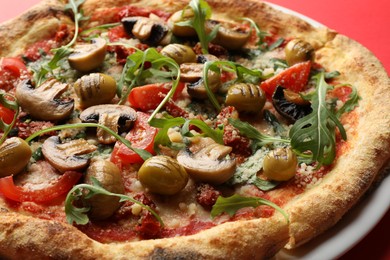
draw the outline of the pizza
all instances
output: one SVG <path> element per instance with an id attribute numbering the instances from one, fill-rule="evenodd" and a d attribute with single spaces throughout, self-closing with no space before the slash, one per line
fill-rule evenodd
<path id="1" fill-rule="evenodd" d="M 387 73 L 373 54 L 358 43 L 330 29 L 315 27 L 297 17 L 283 13 L 262 2 L 253 0 L 236 1 L 207 0 L 176 1 L 166 0 L 72 0 L 68 1 L 44 0 L 20 16 L 0 25 L 0 125 L 2 132 L 0 143 L 0 257 L 7 259 L 256 259 L 270 258 L 282 250 L 295 248 L 314 238 L 334 225 L 386 176 L 390 155 L 390 82 Z"/>

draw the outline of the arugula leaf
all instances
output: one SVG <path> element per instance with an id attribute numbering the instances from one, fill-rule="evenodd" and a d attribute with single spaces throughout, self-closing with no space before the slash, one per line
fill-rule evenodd
<path id="1" fill-rule="evenodd" d="M 257 177 L 253 183 L 256 187 L 263 191 L 266 191 L 271 190 L 278 186 L 280 183 L 281 182 L 273 181 L 269 181 L 261 179 Z"/>
<path id="2" fill-rule="evenodd" d="M 274 114 L 272 114 L 269 110 L 265 109 L 263 112 L 263 116 L 266 121 L 270 124 L 272 125 L 274 132 L 281 136 L 282 136 L 286 133 L 286 129 L 282 126 Z"/>
<path id="3" fill-rule="evenodd" d="M 261 70 L 255 69 L 250 69 L 245 67 L 240 64 L 230 61 L 208 61 L 204 64 L 203 71 L 203 76 L 205 89 L 209 99 L 213 105 L 217 110 L 221 109 L 220 105 L 214 94 L 210 89 L 208 79 L 208 74 L 209 70 L 218 71 L 222 70 L 235 73 L 236 77 L 235 82 L 248 82 L 256 84 L 261 80 L 267 78 L 263 74 Z"/>
<path id="4" fill-rule="evenodd" d="M 176 23 L 176 25 L 181 26 L 191 26 L 196 32 L 200 41 L 203 54 L 208 54 L 208 45 L 215 37 L 219 29 L 219 26 L 214 27 L 211 33 L 206 34 L 205 28 L 205 24 L 206 20 L 210 18 L 212 12 L 211 8 L 206 1 L 202 0 L 191 0 L 188 6 L 194 11 L 194 17 L 186 21 Z"/>
<path id="5" fill-rule="evenodd" d="M 160 129 L 156 136 L 154 140 L 154 147 L 155 151 L 159 152 L 159 146 L 161 145 L 173 148 L 172 143 L 168 136 L 168 130 L 173 127 L 182 127 L 181 132 L 182 136 L 191 136 L 189 133 L 189 125 L 193 125 L 197 127 L 202 131 L 204 135 L 209 137 L 218 143 L 223 144 L 223 129 L 217 128 L 218 129 L 213 129 L 204 122 L 202 120 L 196 119 L 187 120 L 178 116 L 177 118 L 159 118 L 161 119 L 154 118 L 150 120 L 149 124 L 152 126 Z"/>
<path id="6" fill-rule="evenodd" d="M 257 37 L 258 37 L 258 42 L 256 43 L 261 50 L 265 49 L 267 46 L 267 45 L 264 41 L 265 36 L 270 35 L 266 32 L 262 31 L 261 30 L 255 21 L 249 18 L 245 17 L 244 18 L 240 18 L 250 23 L 251 29 L 255 29 Z"/>
<path id="7" fill-rule="evenodd" d="M 271 136 L 260 133 L 257 129 L 250 124 L 246 122 L 244 122 L 238 119 L 229 118 L 228 120 L 230 124 L 239 130 L 241 134 L 242 134 L 255 141 L 261 146 L 268 144 L 275 143 L 286 143 L 286 144 L 290 143 L 290 140 Z"/>
<path id="8" fill-rule="evenodd" d="M 159 222 L 162 228 L 165 225 L 159 215 L 150 207 L 128 196 L 121 194 L 113 193 L 106 190 L 102 187 L 96 179 L 93 181 L 93 185 L 87 184 L 80 184 L 75 186 L 71 189 L 67 195 L 65 202 L 65 210 L 67 222 L 71 224 L 75 223 L 80 225 L 84 225 L 88 223 L 89 219 L 87 214 L 90 209 L 89 207 L 82 207 L 80 208 L 73 205 L 73 202 L 76 201 L 88 199 L 96 195 L 101 194 L 109 196 L 114 196 L 120 198 L 120 202 L 129 201 L 139 205 L 143 208 L 149 211 Z"/>
<path id="9" fill-rule="evenodd" d="M 351 95 L 350 93 L 349 98 L 343 105 L 336 113 L 336 115 L 339 119 L 340 118 L 342 114 L 352 111 L 358 104 L 359 100 L 361 99 L 357 92 L 357 90 L 355 87 L 351 86 L 350 86 L 352 90 Z"/>
<path id="10" fill-rule="evenodd" d="M 66 129 L 82 128 L 89 127 L 96 127 L 101 128 L 113 136 L 119 141 L 138 154 L 144 161 L 153 156 L 150 153 L 144 150 L 138 148 L 132 147 L 131 142 L 128 140 L 119 135 L 109 128 L 103 125 L 95 123 L 77 123 L 75 124 L 59 125 L 43 129 L 34 133 L 24 140 L 29 143 L 30 142 L 35 138 L 42 134 L 53 131 L 61 130 Z"/>
<path id="11" fill-rule="evenodd" d="M 317 161 L 319 168 L 322 164 L 327 165 L 332 163 L 335 157 L 335 150 L 336 146 L 335 137 L 335 128 L 337 127 L 343 139 L 346 140 L 346 133 L 344 128 L 338 119 L 334 111 L 327 108 L 326 96 L 327 90 L 332 87 L 326 83 L 324 78 L 324 74 L 322 72 L 313 77 L 317 80 L 316 90 L 312 97 L 312 113 L 296 121 L 289 133 L 291 140 L 291 145 L 294 151 L 302 155 L 307 155 L 311 157 L 312 161 Z"/>
<path id="12" fill-rule="evenodd" d="M 74 50 L 70 47 L 75 43 L 78 36 L 79 29 L 79 25 L 80 21 L 88 19 L 84 17 L 82 11 L 78 12 L 80 5 L 86 0 L 70 0 L 68 4 L 65 6 L 65 10 L 71 10 L 74 15 L 75 27 L 75 33 L 71 41 L 66 45 L 59 48 L 53 49 L 51 50 L 54 55 L 50 61 L 45 64 L 41 66 L 40 70 L 34 72 L 34 80 L 37 86 L 41 85 L 44 80 L 45 82 L 46 77 L 49 72 L 54 76 L 55 76 L 54 70 L 60 67 L 59 63 L 63 59 L 71 54 Z"/>
<path id="13" fill-rule="evenodd" d="M 6 108 L 7 108 L 13 111 L 14 113 L 13 119 L 11 123 L 9 124 L 5 123 L 0 117 L 0 128 L 3 132 L 3 134 L 1 138 L 0 139 L 0 146 L 4 142 L 11 131 L 16 122 L 17 118 L 19 114 L 19 105 L 17 102 L 17 98 L 12 95 L 8 93 L 0 93 L 0 104 Z"/>
<path id="14" fill-rule="evenodd" d="M 285 218 L 287 222 L 289 222 L 289 218 L 286 212 L 278 206 L 272 202 L 262 198 L 252 197 L 244 197 L 236 194 L 232 196 L 227 198 L 219 196 L 216 202 L 213 206 L 211 212 L 211 217 L 214 218 L 219 215 L 225 212 L 232 217 L 239 209 L 247 207 L 251 207 L 255 208 L 261 205 L 266 205 L 272 207 L 281 213 Z"/>
<path id="15" fill-rule="evenodd" d="M 132 88 L 152 83 L 157 83 L 171 81 L 173 82 L 171 90 L 168 93 L 163 100 L 150 116 L 149 121 L 153 118 L 164 105 L 172 96 L 176 91 L 180 78 L 180 67 L 173 59 L 161 54 L 154 48 L 148 48 L 147 50 L 143 51 L 137 49 L 136 52 L 128 56 L 119 81 L 117 91 L 118 96 L 121 97 L 119 104 L 123 104 L 126 102 Z"/>

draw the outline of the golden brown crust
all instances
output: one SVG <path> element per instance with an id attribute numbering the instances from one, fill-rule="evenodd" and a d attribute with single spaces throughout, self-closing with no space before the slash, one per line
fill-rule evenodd
<path id="1" fill-rule="evenodd" d="M 354 112 L 358 121 L 355 132 L 348 131 L 349 150 L 339 158 L 334 168 L 318 186 L 306 192 L 299 198 L 290 202 L 286 208 L 291 217 L 290 234 L 291 238 L 287 248 L 292 248 L 309 240 L 335 224 L 362 196 L 372 184 L 389 161 L 390 157 L 390 118 L 389 113 L 390 105 L 388 101 L 390 97 L 390 79 L 379 61 L 364 47 L 352 40 L 342 35 L 337 35 L 333 40 L 328 42 L 324 47 L 316 52 L 318 62 L 328 69 L 341 71 L 340 82 L 347 82 L 356 87 L 361 98 L 359 106 Z M 337 59 L 328 57 L 338 57 Z"/>
<path id="2" fill-rule="evenodd" d="M 0 256 L 12 259 L 19 259 L 25 257 L 29 259 L 67 259 L 71 258 L 84 259 L 174 259 L 182 258 L 187 259 L 224 259 L 228 256 L 234 259 L 250 259 L 270 257 L 280 250 L 288 240 L 288 228 L 285 220 L 282 216 L 278 215 L 268 219 L 259 219 L 248 221 L 229 222 L 191 236 L 126 243 L 102 244 L 92 240 L 74 227 L 63 223 L 24 216 L 14 213 L 2 213 L 0 217 Z M 242 232 L 243 225 L 247 229 Z"/>
<path id="3" fill-rule="evenodd" d="M 73 25 L 72 21 L 64 12 L 64 5 L 58 0 L 43 0 L 26 12 L 15 18 L 0 25 L 0 45 L 2 46 L 0 50 L 0 56 L 7 56 L 11 57 L 21 55 L 26 48 L 37 41 L 48 38 L 57 32 L 59 28 L 62 24 L 66 24 Z"/>
<path id="4" fill-rule="evenodd" d="M 309 240 L 332 226 L 356 203 L 375 180 L 380 170 L 390 159 L 390 113 L 390 85 L 389 78 L 379 61 L 367 50 L 359 44 L 326 28 L 315 28 L 306 22 L 292 16 L 281 13 L 265 4 L 255 0 L 239 1 L 232 0 L 226 1 L 213 0 L 208 2 L 217 14 L 228 19 L 245 16 L 254 19 L 263 30 L 274 32 L 283 37 L 301 37 L 313 44 L 317 50 L 316 61 L 329 70 L 339 70 L 342 74 L 339 81 L 351 83 L 357 88 L 362 99 L 356 111 L 358 120 L 356 133 L 349 132 L 348 138 L 350 149 L 340 157 L 332 172 L 316 187 L 307 191 L 287 204 L 285 208 L 290 215 L 290 223 L 289 227 L 280 215 L 267 219 L 260 219 L 227 223 L 191 236 L 128 243 L 102 244 L 92 240 L 72 226 L 62 223 L 23 216 L 16 213 L 1 213 L 0 218 L 0 257 L 18 258 L 25 257 L 39 259 L 61 259 L 65 258 L 96 259 L 148 258 L 157 259 L 189 258 L 194 259 L 247 259 L 258 259 L 271 256 L 285 246 L 292 248 Z M 55 30 L 61 22 L 70 22 L 62 12 L 63 6 L 57 1 L 43 1 L 51 7 L 40 5 L 17 19 L 0 26 L 0 43 L 3 47 L 0 55 L 15 56 L 36 39 L 36 32 Z M 124 0 L 88 0 L 82 5 L 87 17 L 96 10 L 134 3 L 139 6 L 150 6 L 171 12 L 181 9 L 187 1 L 159 0 L 144 0 L 140 1 Z M 34 23 L 33 29 L 25 29 L 27 21 L 29 25 Z M 12 46 L 11 41 L 17 41 L 18 45 Z M 33 16 L 35 22 L 28 21 Z M 27 40 L 24 34 L 30 35 Z"/>

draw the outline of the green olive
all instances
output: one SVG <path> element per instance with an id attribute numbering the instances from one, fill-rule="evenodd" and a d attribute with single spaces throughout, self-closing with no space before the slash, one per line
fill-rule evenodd
<path id="1" fill-rule="evenodd" d="M 188 181 L 188 175 L 184 167 L 179 164 L 176 159 L 166 156 L 160 155 L 149 158 L 145 161 L 141 167 L 138 172 L 138 177 L 143 186 L 151 192 L 164 195 L 172 195 L 177 193 L 181 191 L 186 185 Z"/>
<path id="2" fill-rule="evenodd" d="M 120 170 L 116 165 L 109 161 L 105 160 L 97 160 L 92 162 L 88 168 L 85 178 L 85 183 L 89 184 L 93 184 L 93 178 L 97 180 L 103 188 L 110 192 L 120 194 L 124 194 L 124 186 Z M 100 220 L 110 218 L 120 206 L 119 198 L 102 194 L 97 194 L 88 199 L 88 203 L 90 207 L 90 211 L 88 213 L 91 218 Z"/>
<path id="3" fill-rule="evenodd" d="M 166 46 L 161 50 L 161 54 L 162 54 L 175 60 L 178 64 L 196 62 L 196 55 L 192 49 L 191 47 L 185 45 L 179 44 L 170 44 Z"/>
<path id="4" fill-rule="evenodd" d="M 93 74 L 86 75 L 77 80 L 74 84 L 74 89 L 79 99 L 79 105 L 81 108 L 85 108 L 96 105 L 109 103 L 116 95 L 116 83 L 115 79 L 108 75 L 100 73 L 91 73 Z"/>
<path id="5" fill-rule="evenodd" d="M 191 8 L 187 8 L 176 12 L 169 18 L 168 23 L 170 28 L 173 34 L 180 37 L 192 37 L 197 35 L 195 29 L 190 26 L 182 26 L 178 25 L 178 23 L 190 20 L 194 17 L 194 13 L 192 9 Z"/>
<path id="6" fill-rule="evenodd" d="M 84 72 L 88 72 L 93 70 L 99 67 L 104 61 L 106 53 L 107 45 L 105 40 L 101 38 L 95 38 L 97 39 L 92 39 L 91 44 L 79 44 L 74 47 L 74 51 L 68 58 L 69 65 L 73 68 L 79 71 Z"/>
<path id="7" fill-rule="evenodd" d="M 207 33 L 211 33 L 211 32 L 217 25 L 219 28 L 215 38 L 211 41 L 214 43 L 222 46 L 227 49 L 232 50 L 236 50 L 242 48 L 250 38 L 250 34 L 249 30 L 244 30 L 240 28 L 239 24 L 222 21 L 211 20 L 207 20 L 205 24 L 205 29 Z"/>
<path id="8" fill-rule="evenodd" d="M 268 153 L 264 159 L 263 166 L 263 172 L 266 177 L 271 180 L 280 181 L 284 181 L 288 180 L 294 176 L 296 172 L 297 162 L 297 157 L 290 148 L 278 148 Z"/>
<path id="9" fill-rule="evenodd" d="M 309 43 L 305 41 L 299 39 L 295 39 L 293 40 L 292 40 L 286 45 L 285 50 L 286 61 L 289 66 L 291 66 L 297 63 L 303 62 L 311 60 L 314 60 L 315 55 L 315 51 L 312 45 Z"/>
<path id="10" fill-rule="evenodd" d="M 243 83 L 238 83 L 231 86 L 228 91 L 226 98 L 225 104 L 229 106 L 233 106 L 240 112 L 256 113 L 261 111 L 264 106 L 266 101 L 266 97 L 264 92 L 258 85 Z"/>
<path id="11" fill-rule="evenodd" d="M 12 175 L 15 175 L 19 173 L 26 167 L 30 160 L 32 153 L 30 146 L 22 138 L 12 137 L 4 141 L 4 142 L 0 147 L 0 177 L 4 177 Z"/>

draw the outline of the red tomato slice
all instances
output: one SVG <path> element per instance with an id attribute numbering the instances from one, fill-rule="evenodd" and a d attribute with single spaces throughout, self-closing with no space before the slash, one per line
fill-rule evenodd
<path id="1" fill-rule="evenodd" d="M 25 65 L 19 58 L 1 58 L 0 61 L 0 89 L 2 89 L 6 91 L 8 91 L 15 87 L 19 80 L 25 78 L 29 78 L 29 73 L 26 66 Z"/>
<path id="2" fill-rule="evenodd" d="M 154 154 L 154 150 L 153 148 L 154 142 L 154 138 L 158 131 L 156 128 L 150 126 L 147 122 L 149 115 L 145 113 L 141 112 L 137 112 L 137 119 L 134 126 L 126 136 L 126 139 L 130 141 L 132 145 L 132 147 L 142 149 Z M 133 151 L 128 148 L 123 144 L 119 142 L 117 142 L 114 147 L 111 157 L 111 161 L 117 165 L 123 166 L 134 163 L 142 163 L 143 159 L 137 154 Z"/>
<path id="3" fill-rule="evenodd" d="M 281 86 L 287 89 L 289 89 L 295 92 L 299 92 L 303 90 L 303 89 L 307 84 L 309 77 L 311 65 L 311 61 L 306 62 L 298 63 L 286 69 L 280 73 L 262 82 L 260 86 L 266 93 L 270 98 L 273 94 L 277 86 Z"/>
<path id="4" fill-rule="evenodd" d="M 78 172 L 72 171 L 67 171 L 60 177 L 56 183 L 46 188 L 38 190 L 31 190 L 20 187 L 15 185 L 12 176 L 8 176 L 0 179 L 0 192 L 7 198 L 14 201 L 21 202 L 31 201 L 34 202 L 41 203 L 50 201 L 68 192 L 78 181 L 81 178 L 82 174 Z"/>
<path id="5" fill-rule="evenodd" d="M 145 111 L 151 110 L 157 108 L 157 107 L 168 93 L 172 87 L 172 83 L 156 83 L 147 85 L 133 88 L 130 93 L 128 99 L 132 107 Z M 180 82 L 179 83 L 176 90 L 172 98 L 176 99 L 184 89 L 184 83 Z"/>
<path id="6" fill-rule="evenodd" d="M 3 120 L 4 123 L 9 124 L 11 123 L 14 117 L 15 113 L 14 111 L 7 108 L 1 105 L 0 106 L 0 119 Z"/>

